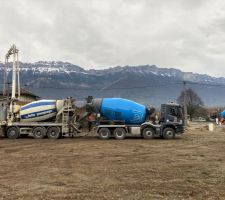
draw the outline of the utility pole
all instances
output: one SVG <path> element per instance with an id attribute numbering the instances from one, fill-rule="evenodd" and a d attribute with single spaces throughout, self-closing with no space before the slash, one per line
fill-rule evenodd
<path id="1" fill-rule="evenodd" d="M 186 81 L 183 81 L 183 88 L 184 98 L 183 102 L 184 110 L 184 125 L 187 126 L 187 103 L 186 88 Z"/>

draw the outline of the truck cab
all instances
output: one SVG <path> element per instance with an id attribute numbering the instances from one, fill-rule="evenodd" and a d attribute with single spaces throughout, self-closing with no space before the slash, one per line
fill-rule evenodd
<path id="1" fill-rule="evenodd" d="M 167 104 L 162 104 L 161 107 L 161 117 L 160 121 L 161 123 L 170 122 L 176 122 L 182 124 L 184 123 L 184 111 L 183 107 L 178 104 L 172 103 L 165 103 Z"/>

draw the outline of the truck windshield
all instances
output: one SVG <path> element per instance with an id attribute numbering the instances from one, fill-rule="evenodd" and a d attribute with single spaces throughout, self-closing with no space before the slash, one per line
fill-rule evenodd
<path id="1" fill-rule="evenodd" d="M 177 111 L 176 107 L 170 107 L 169 111 L 169 115 L 176 116 L 178 115 L 178 109 Z"/>
<path id="2" fill-rule="evenodd" d="M 182 114 L 183 112 L 181 107 L 170 107 L 169 110 L 169 115 L 170 115 L 178 117 L 182 116 Z"/>

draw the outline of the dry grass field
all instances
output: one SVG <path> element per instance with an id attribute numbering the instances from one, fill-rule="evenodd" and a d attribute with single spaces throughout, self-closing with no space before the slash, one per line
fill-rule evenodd
<path id="1" fill-rule="evenodd" d="M 40 200 L 55 199 L 59 200 L 66 199 L 103 199 L 107 200 L 114 199 L 126 199 L 130 200 L 141 199 L 221 199 L 225 199 L 225 131 L 210 132 L 202 130 L 193 129 L 188 131 L 183 135 L 179 136 L 174 140 L 168 141 L 160 139 L 151 140 L 147 140 L 136 138 L 132 138 L 121 141 L 113 140 L 105 141 L 101 141 L 94 137 L 88 137 L 68 139 L 52 140 L 45 139 L 41 140 L 26 138 L 16 140 L 0 139 L 0 199 L 13 199 Z"/>

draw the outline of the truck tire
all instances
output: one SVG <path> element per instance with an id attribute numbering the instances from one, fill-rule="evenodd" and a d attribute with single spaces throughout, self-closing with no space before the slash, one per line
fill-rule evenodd
<path id="1" fill-rule="evenodd" d="M 109 129 L 107 128 L 102 128 L 98 131 L 98 135 L 99 139 L 106 140 L 110 138 L 111 133 Z"/>
<path id="2" fill-rule="evenodd" d="M 124 128 L 116 128 L 113 132 L 113 134 L 115 138 L 116 139 L 121 140 L 125 138 L 126 134 L 126 132 Z"/>
<path id="3" fill-rule="evenodd" d="M 175 135 L 175 130 L 173 128 L 167 127 L 169 128 L 165 128 L 163 131 L 163 138 L 166 139 L 174 139 Z"/>
<path id="4" fill-rule="evenodd" d="M 46 129 L 45 127 L 35 127 L 32 132 L 33 132 L 33 138 L 38 139 L 43 139 L 46 135 L 47 130 Z"/>
<path id="5" fill-rule="evenodd" d="M 19 128 L 17 127 L 10 127 L 9 129 L 8 127 L 7 133 L 7 137 L 10 139 L 16 139 L 20 137 Z"/>
<path id="6" fill-rule="evenodd" d="M 59 127 L 49 127 L 47 131 L 47 135 L 49 139 L 58 139 L 61 135 Z"/>
<path id="7" fill-rule="evenodd" d="M 143 129 L 142 134 L 143 138 L 146 139 L 154 139 L 155 135 L 155 130 L 154 129 L 150 127 L 147 127 Z"/>

